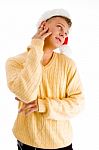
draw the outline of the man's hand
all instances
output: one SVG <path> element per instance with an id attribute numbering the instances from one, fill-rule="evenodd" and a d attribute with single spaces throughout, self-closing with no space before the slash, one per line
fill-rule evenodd
<path id="1" fill-rule="evenodd" d="M 45 40 L 45 38 L 46 38 L 52 34 L 52 32 L 49 32 L 49 31 L 48 27 L 45 27 L 42 23 L 41 25 L 38 29 L 37 33 L 31 38 L 34 39 L 41 39 Z"/>
<path id="2" fill-rule="evenodd" d="M 31 102 L 27 103 L 25 103 L 23 101 L 23 107 L 21 109 L 20 108 L 18 112 L 20 113 L 24 111 L 25 113 L 25 115 L 27 115 L 35 111 L 38 111 L 38 103 L 37 99 Z M 14 98 L 18 101 L 22 101 L 16 97 Z"/>

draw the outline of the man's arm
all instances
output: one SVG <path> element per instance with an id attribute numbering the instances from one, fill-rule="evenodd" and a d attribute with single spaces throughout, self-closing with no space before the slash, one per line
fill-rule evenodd
<path id="1" fill-rule="evenodd" d="M 18 98 L 25 103 L 28 103 L 37 99 L 37 95 L 39 86 L 42 78 L 42 67 L 41 63 L 42 63 L 43 50 L 44 42 L 45 38 L 52 34 L 52 33 L 48 31 L 48 28 L 44 28 L 44 26 L 45 25 L 41 24 L 36 33 L 33 37 L 31 43 L 31 44 L 28 48 L 28 53 L 27 57 L 25 61 L 25 62 L 24 66 L 21 61 L 23 61 L 16 58 L 8 59 L 7 63 L 6 64 L 6 69 L 7 81 L 9 89 L 15 94 L 17 98 Z"/>
<path id="2" fill-rule="evenodd" d="M 22 59 L 19 57 L 13 58 L 8 60 L 6 64 L 6 69 L 7 81 L 9 89 L 21 100 L 27 103 L 36 99 L 37 99 L 37 96 L 38 90 L 42 76 L 42 67 L 41 62 L 40 62 L 43 55 L 43 47 L 44 41 L 40 39 L 33 39 L 32 42 L 32 47 L 29 51 L 28 53 L 24 64 L 21 63 Z"/>
<path id="3" fill-rule="evenodd" d="M 76 67 L 74 63 L 73 62 L 71 66 L 70 64 L 69 70 L 68 68 L 67 80 L 66 97 L 65 97 L 61 99 L 56 99 L 58 98 L 54 99 L 48 98 L 48 97 L 42 100 L 43 99 L 38 99 L 39 111 L 40 112 L 44 113 L 47 119 L 60 120 L 66 120 L 78 114 L 82 109 L 84 105 L 84 97 L 83 90 L 81 82 L 79 75 L 79 74 Z"/>
<path id="4" fill-rule="evenodd" d="M 60 120 L 67 120 L 71 118 L 72 117 L 76 116 L 82 109 L 84 105 L 84 98 L 82 86 L 79 75 L 75 66 L 76 65 L 72 65 L 69 69 L 68 72 L 67 76 L 68 76 L 67 84 L 66 95 L 68 95 L 64 98 L 60 99 L 51 99 L 47 97 L 44 99 L 38 99 L 38 105 L 34 108 L 34 102 L 27 105 L 26 105 L 25 109 L 24 107 L 21 108 L 21 112 L 24 111 L 26 111 L 29 107 L 29 113 L 27 115 L 35 111 L 35 109 L 40 113 L 41 113 L 47 118 L 45 119 Z M 39 109 L 36 109 L 37 108 Z"/>

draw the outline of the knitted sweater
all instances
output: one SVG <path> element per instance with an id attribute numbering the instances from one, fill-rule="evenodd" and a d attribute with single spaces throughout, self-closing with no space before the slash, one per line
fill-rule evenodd
<path id="1" fill-rule="evenodd" d="M 39 112 L 34 112 L 25 117 L 24 111 L 18 114 L 13 128 L 13 132 L 16 138 L 22 142 L 28 145 L 34 146 L 39 148 L 54 149 L 67 146 L 72 143 L 72 130 L 70 120 L 70 118 L 78 114 L 81 110 L 84 103 L 84 100 L 82 91 L 82 87 L 79 75 L 75 64 L 73 60 L 66 56 L 62 54 L 54 53 L 52 58 L 49 63 L 45 66 L 41 65 L 41 61 L 43 54 L 43 49 L 44 41 L 39 39 L 33 39 L 30 50 L 7 60 L 6 67 L 7 81 L 9 89 L 21 100 L 22 100 L 19 104 L 19 108 L 21 108 L 23 104 L 23 101 L 28 103 L 38 98 Z"/>

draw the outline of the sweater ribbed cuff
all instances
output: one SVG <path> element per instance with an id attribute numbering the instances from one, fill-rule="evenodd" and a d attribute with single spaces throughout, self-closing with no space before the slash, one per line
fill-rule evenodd
<path id="1" fill-rule="evenodd" d="M 39 107 L 38 111 L 41 113 L 45 113 L 46 111 L 46 105 L 45 100 L 39 99 L 38 100 L 38 107 Z"/>
<path id="2" fill-rule="evenodd" d="M 43 53 L 44 40 L 40 39 L 32 39 L 30 46 L 29 45 L 27 49 L 28 51 L 33 48 L 34 48 L 40 52 Z"/>

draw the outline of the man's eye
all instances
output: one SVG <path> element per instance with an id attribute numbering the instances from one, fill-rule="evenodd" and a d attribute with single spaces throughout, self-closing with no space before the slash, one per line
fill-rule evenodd
<path id="1" fill-rule="evenodd" d="M 65 36 L 67 36 L 67 33 L 65 33 Z"/>
<path id="2" fill-rule="evenodd" d="M 59 25 L 56 26 L 60 29 L 63 28 Z"/>

